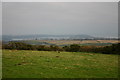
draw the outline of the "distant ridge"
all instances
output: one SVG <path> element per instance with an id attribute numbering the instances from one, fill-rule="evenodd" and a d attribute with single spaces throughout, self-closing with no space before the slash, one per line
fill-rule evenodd
<path id="1" fill-rule="evenodd" d="M 35 35 L 3 35 L 2 38 L 3 41 L 12 41 L 25 40 L 119 40 L 119 38 L 109 38 L 99 37 L 95 37 L 88 35 L 83 34 L 79 35 L 53 35 L 41 34 L 37 35 L 39 34 Z"/>
<path id="2" fill-rule="evenodd" d="M 2 36 L 2 40 L 8 40 L 6 41 L 10 40 L 8 41 L 13 40 L 30 40 L 37 39 L 41 40 L 45 39 L 49 40 L 47 39 L 88 39 L 95 38 L 95 37 L 88 35 L 83 34 L 79 35 L 52 35 L 42 34 L 38 34 L 36 35 L 4 35 Z"/>

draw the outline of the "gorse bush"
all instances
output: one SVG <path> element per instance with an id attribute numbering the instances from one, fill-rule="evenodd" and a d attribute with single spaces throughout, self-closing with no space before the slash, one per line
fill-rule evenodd
<path id="1" fill-rule="evenodd" d="M 112 44 L 111 46 L 98 47 L 94 46 L 79 46 L 78 44 L 74 44 L 67 46 L 61 47 L 54 45 L 47 46 L 45 45 L 32 45 L 20 42 L 10 42 L 7 44 L 3 44 L 2 47 L 4 49 L 10 49 L 25 50 L 32 50 L 47 51 L 61 51 L 76 52 L 93 52 L 97 53 L 110 54 L 119 54 L 120 52 L 120 43 L 116 44 Z"/>
<path id="2" fill-rule="evenodd" d="M 33 50 L 33 46 L 31 45 L 19 42 L 9 42 L 8 44 L 4 44 L 2 47 L 6 49 L 12 49 L 25 50 Z"/>
<path id="3" fill-rule="evenodd" d="M 120 54 L 120 43 L 116 44 L 112 44 L 112 46 L 106 46 L 102 48 L 101 53 L 112 54 Z"/>

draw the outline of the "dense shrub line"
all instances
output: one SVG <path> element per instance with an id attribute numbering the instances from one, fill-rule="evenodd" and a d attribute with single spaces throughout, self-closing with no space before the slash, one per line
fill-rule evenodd
<path id="1" fill-rule="evenodd" d="M 80 46 L 76 44 L 73 44 L 69 46 L 66 46 L 62 47 L 50 45 L 51 46 L 39 45 L 32 45 L 20 42 L 10 42 L 7 44 L 3 44 L 2 48 L 5 49 L 9 49 L 14 50 L 12 49 L 23 50 L 32 50 L 47 51 L 61 51 L 76 52 L 93 52 L 97 53 L 112 54 L 119 54 L 120 52 L 120 43 L 116 44 L 112 44 L 111 46 L 98 47 L 94 46 Z"/>

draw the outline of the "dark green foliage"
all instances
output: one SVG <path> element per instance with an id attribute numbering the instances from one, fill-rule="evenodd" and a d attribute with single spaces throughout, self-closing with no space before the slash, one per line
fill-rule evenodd
<path id="1" fill-rule="evenodd" d="M 43 51 L 50 51 L 51 50 L 50 47 L 44 45 L 40 45 L 36 47 L 36 50 Z"/>
<path id="2" fill-rule="evenodd" d="M 112 54 L 120 54 L 120 43 L 116 44 L 112 44 L 112 46 L 107 46 L 103 47 L 101 51 L 103 52 L 101 53 Z"/>
<path id="3" fill-rule="evenodd" d="M 40 51 L 45 50 L 45 46 L 43 45 L 41 45 L 37 47 L 38 48 L 36 49 Z"/>
<path id="4" fill-rule="evenodd" d="M 52 46 L 39 45 L 32 45 L 20 42 L 10 42 L 7 44 L 3 44 L 2 47 L 4 49 L 11 49 L 24 50 L 33 50 L 46 51 L 62 51 L 64 50 L 60 47 L 51 45 Z"/>
<path id="5" fill-rule="evenodd" d="M 76 44 L 72 44 L 71 46 L 70 44 L 70 50 L 69 48 L 70 52 L 79 52 L 80 50 L 80 46 Z"/>
<path id="6" fill-rule="evenodd" d="M 65 46 L 63 47 L 64 51 L 75 52 L 80 52 L 80 46 L 76 44 L 73 44 L 69 46 Z"/>
<path id="7" fill-rule="evenodd" d="M 57 51 L 59 51 L 59 47 L 57 46 L 55 46 L 51 45 L 50 48 L 50 50 Z"/>
<path id="8" fill-rule="evenodd" d="M 93 52 L 97 53 L 110 54 L 119 54 L 120 52 L 120 43 L 116 44 L 112 44 L 111 46 L 98 47 L 94 46 L 80 46 L 76 44 L 71 44 L 73 45 L 61 47 L 52 45 L 51 46 L 39 45 L 30 45 L 25 43 L 19 42 L 10 42 L 7 44 L 3 44 L 2 48 L 5 49 L 10 49 L 25 50 L 32 50 L 47 51 L 61 51 L 76 52 Z"/>
<path id="9" fill-rule="evenodd" d="M 68 46 L 64 46 L 63 49 L 65 51 L 70 51 L 70 47 Z"/>
<path id="10" fill-rule="evenodd" d="M 19 42 L 9 42 L 8 44 L 4 44 L 3 47 L 3 48 L 7 49 L 11 49 L 24 50 L 33 50 L 35 48 L 31 45 Z"/>

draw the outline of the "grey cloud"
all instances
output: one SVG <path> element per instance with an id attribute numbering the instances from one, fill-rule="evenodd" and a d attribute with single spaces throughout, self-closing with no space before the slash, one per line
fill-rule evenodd
<path id="1" fill-rule="evenodd" d="M 39 3 L 31 2 L 19 2 L 17 3 L 13 2 L 9 3 L 3 3 L 3 34 L 12 34 L 10 35 L 19 34 L 86 34 L 96 36 L 106 36 L 104 37 L 111 36 L 117 36 L 118 32 L 118 9 L 117 3 L 113 2 L 90 2 L 80 2 L 76 3 L 72 2 L 63 2 L 58 3 L 52 2 L 37 2 Z"/>

